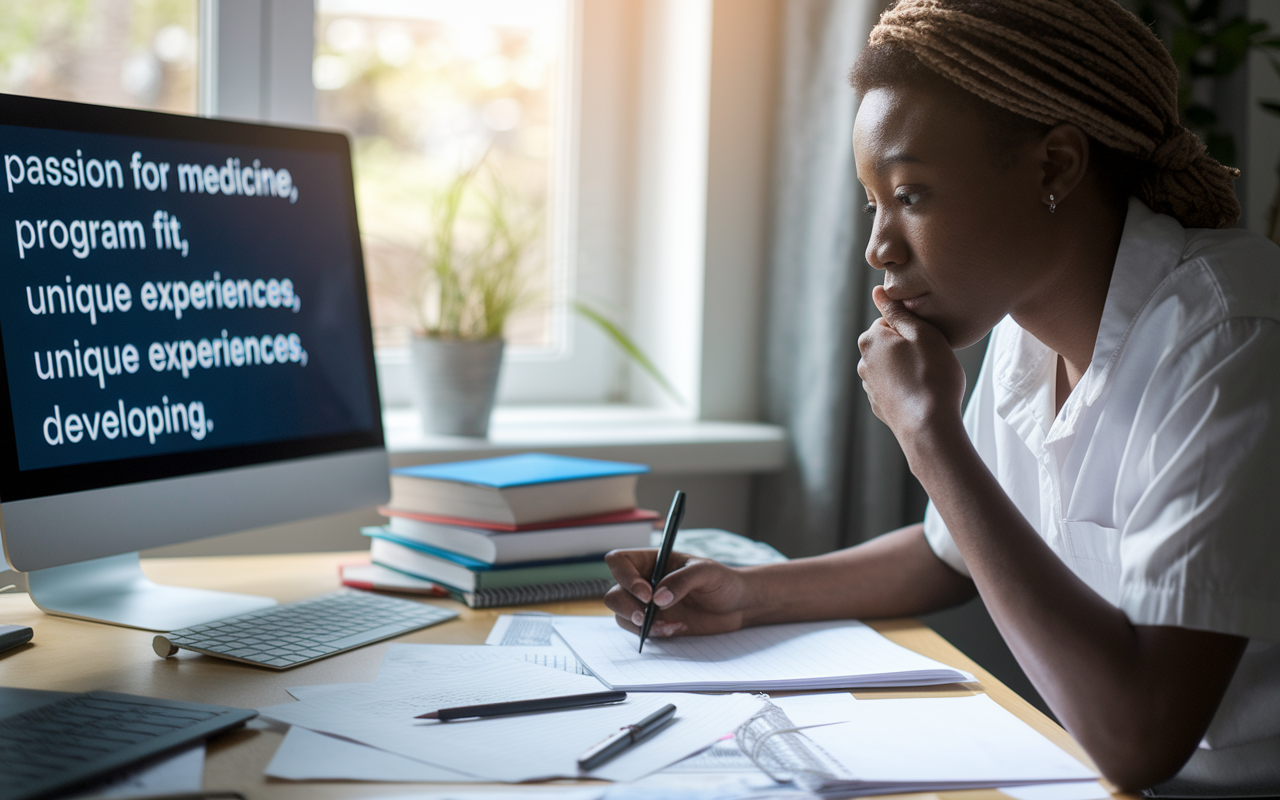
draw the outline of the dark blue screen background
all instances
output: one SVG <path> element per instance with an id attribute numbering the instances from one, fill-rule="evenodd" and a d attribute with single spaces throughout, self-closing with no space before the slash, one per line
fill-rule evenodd
<path id="1" fill-rule="evenodd" d="M 377 427 L 366 347 L 367 327 L 344 160 L 331 153 L 0 126 L 0 155 L 76 158 L 120 161 L 125 188 L 77 187 L 0 183 L 0 323 L 19 469 L 26 470 L 369 431 Z M 173 310 L 146 311 L 141 300 L 143 282 L 211 281 L 217 271 L 223 279 L 291 279 L 301 308 L 186 309 L 178 320 Z M 307 354 L 307 362 L 195 368 L 185 378 L 180 370 L 155 372 L 147 359 L 150 343 L 221 338 L 224 328 L 229 337 L 296 334 Z M 147 238 L 147 249 L 93 249 L 85 259 L 75 257 L 71 244 L 56 250 L 45 227 L 44 246 L 18 254 L 18 221 L 139 220 Z M 290 171 L 298 199 L 179 192 L 178 163 L 224 166 L 228 157 Z M 107 438 L 101 413 L 164 406 L 163 397 L 171 404 L 200 402 L 213 427 L 199 441 L 189 432 Z M 67 285 L 68 275 L 72 286 L 126 283 L 133 302 L 128 312 L 98 313 L 95 325 L 85 313 L 33 314 L 28 306 L 27 286 L 39 306 L 38 286 Z M 136 346 L 140 359 L 136 374 L 105 375 L 105 388 L 92 376 L 40 379 L 34 354 L 39 351 L 42 371 L 50 352 L 75 348 Z M 145 161 L 170 163 L 166 191 L 135 189 L 129 160 L 136 149 Z M 190 251 L 157 249 L 152 220 L 157 209 L 177 217 Z M 64 430 L 61 444 L 49 444 L 55 405 L 62 425 L 68 416 L 84 414 L 97 431 L 96 440 L 83 430 L 74 444 Z"/>

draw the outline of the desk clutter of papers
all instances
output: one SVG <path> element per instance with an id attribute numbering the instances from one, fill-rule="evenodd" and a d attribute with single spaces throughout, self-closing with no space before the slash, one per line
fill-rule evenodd
<path id="1" fill-rule="evenodd" d="M 266 773 L 276 779 L 465 783 L 517 783 L 562 778 L 590 778 L 614 782 L 572 790 L 586 798 L 677 797 L 700 798 L 835 797 L 1002 787 L 1019 800 L 1090 800 L 1108 796 L 1093 772 L 985 696 L 857 701 L 847 692 L 770 698 L 760 691 L 916 685 L 971 681 L 972 677 L 895 645 L 859 622 L 765 627 L 719 636 L 654 641 L 653 653 L 635 654 L 635 636 L 615 627 L 611 617 L 500 616 L 485 646 L 392 644 L 374 682 L 290 688 L 297 701 L 259 709 L 264 717 L 290 726 Z M 627 700 L 610 705 L 447 723 L 414 719 L 417 714 L 446 707 L 602 691 L 625 687 Z M 579 772 L 576 758 L 602 738 L 671 702 L 679 709 L 673 724 L 589 773 Z M 691 694 L 690 689 L 732 692 L 725 694 Z"/>

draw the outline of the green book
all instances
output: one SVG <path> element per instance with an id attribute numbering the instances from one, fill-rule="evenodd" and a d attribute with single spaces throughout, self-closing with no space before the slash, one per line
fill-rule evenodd
<path id="1" fill-rule="evenodd" d="M 611 573 L 603 558 L 588 561 L 576 560 L 558 563 L 538 562 L 533 566 L 505 565 L 499 568 L 474 569 L 452 560 L 440 557 L 400 542 L 371 535 L 371 558 L 374 563 L 447 586 L 460 592 L 474 592 L 497 588 L 517 587 L 611 578 Z"/>

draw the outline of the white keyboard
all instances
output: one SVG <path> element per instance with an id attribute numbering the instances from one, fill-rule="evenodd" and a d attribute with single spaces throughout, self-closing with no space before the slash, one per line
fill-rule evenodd
<path id="1" fill-rule="evenodd" d="M 156 636 L 152 644 L 158 656 L 168 658 L 181 649 L 275 669 L 286 669 L 458 617 L 458 612 L 417 602 L 352 590 L 342 590 L 314 598 L 208 623 Z"/>

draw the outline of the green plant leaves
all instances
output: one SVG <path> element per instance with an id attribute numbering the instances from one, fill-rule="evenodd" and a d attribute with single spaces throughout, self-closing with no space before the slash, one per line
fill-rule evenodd
<path id="1" fill-rule="evenodd" d="M 431 202 L 431 233 L 420 252 L 422 267 L 411 293 L 421 333 L 434 337 L 476 340 L 502 338 L 507 320 L 531 298 L 521 267 L 541 233 L 540 216 L 509 189 L 487 162 L 487 154 L 470 169 L 457 175 Z M 482 171 L 490 177 L 488 187 L 475 186 Z M 480 214 L 464 215 L 468 203 L 479 206 Z"/>
<path id="2" fill-rule="evenodd" d="M 599 312 L 580 300 L 574 300 L 573 307 L 576 312 L 593 323 L 640 368 L 644 371 L 672 398 L 682 406 L 686 403 L 666 377 L 630 337 L 616 324 Z"/>
<path id="3" fill-rule="evenodd" d="M 1280 37 L 1263 38 L 1270 31 L 1266 22 L 1248 20 L 1242 13 L 1223 20 L 1220 0 L 1201 0 L 1193 6 L 1188 0 L 1145 0 L 1139 4 L 1139 15 L 1146 23 L 1165 35 L 1169 49 L 1179 73 L 1178 100 L 1180 118 L 1183 124 L 1202 137 L 1211 155 L 1225 165 L 1235 164 L 1237 153 L 1233 136 L 1218 128 L 1219 117 L 1211 108 L 1195 100 L 1193 86 L 1202 79 L 1219 79 L 1231 76 L 1245 65 L 1250 51 L 1257 48 L 1280 49 Z M 1264 102 L 1263 107 L 1274 112 L 1273 105 Z M 1273 57 L 1272 62 L 1279 71 L 1280 66 Z"/>

